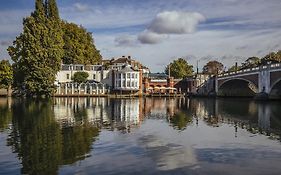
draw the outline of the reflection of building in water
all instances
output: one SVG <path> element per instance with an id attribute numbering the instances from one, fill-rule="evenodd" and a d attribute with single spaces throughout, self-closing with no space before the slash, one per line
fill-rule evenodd
<path id="1" fill-rule="evenodd" d="M 160 115 L 163 116 L 174 116 L 177 111 L 178 111 L 179 107 L 180 106 L 178 106 L 180 102 L 179 101 L 183 99 L 175 98 L 145 98 L 144 101 L 144 107 L 143 105 L 144 111 L 144 115 L 146 116 L 150 115 L 148 116 L 156 117 Z"/>
<path id="2" fill-rule="evenodd" d="M 139 101 L 135 99 L 131 99 L 127 100 L 121 99 L 123 100 L 120 100 L 116 103 L 113 106 L 113 110 L 115 115 L 112 116 L 114 116 L 114 120 L 119 121 L 125 122 L 129 122 L 134 124 L 138 124 L 139 120 L 139 117 L 140 107 L 138 103 Z"/>
<path id="3" fill-rule="evenodd" d="M 86 121 L 100 126 L 114 129 L 115 128 L 123 128 L 125 129 L 134 125 L 140 125 L 140 118 L 142 119 L 141 103 L 141 99 L 119 99 L 97 98 L 56 98 L 54 108 L 56 119 L 58 121 L 63 125 L 70 125 L 74 124 L 78 122 L 84 122 Z"/>

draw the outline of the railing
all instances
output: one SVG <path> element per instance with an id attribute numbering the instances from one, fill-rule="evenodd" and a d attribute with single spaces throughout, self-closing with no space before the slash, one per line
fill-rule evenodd
<path id="1" fill-rule="evenodd" d="M 261 71 L 259 70 L 272 69 L 281 68 L 281 63 L 275 63 L 277 64 L 273 64 L 265 65 L 257 67 L 245 69 L 237 71 L 223 73 L 218 75 L 218 77 L 223 77 L 227 76 L 240 74 L 254 72 Z"/>

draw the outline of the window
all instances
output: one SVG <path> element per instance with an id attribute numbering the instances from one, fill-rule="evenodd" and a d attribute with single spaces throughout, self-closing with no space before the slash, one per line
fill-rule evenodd
<path id="1" fill-rule="evenodd" d="M 119 72 L 118 77 L 120 80 L 121 78 L 121 74 Z"/>
<path id="2" fill-rule="evenodd" d="M 136 74 L 132 73 L 132 78 L 136 78 L 135 77 L 134 75 Z"/>
<path id="3" fill-rule="evenodd" d="M 123 79 L 127 78 L 126 77 L 126 74 L 124 72 L 123 74 Z"/>
<path id="4" fill-rule="evenodd" d="M 68 80 L 69 79 L 70 79 L 69 75 L 70 76 L 69 74 L 66 75 Z"/>
<path id="5" fill-rule="evenodd" d="M 132 81 L 132 87 L 136 86 L 135 85 L 134 81 Z"/>
<path id="6" fill-rule="evenodd" d="M 123 79 L 122 86 L 123 87 L 127 86 L 126 85 L 125 79 L 124 81 Z"/>
<path id="7" fill-rule="evenodd" d="M 136 80 L 138 78 L 138 74 L 136 74 L 135 76 Z"/>
<path id="8" fill-rule="evenodd" d="M 130 78 L 130 73 L 127 73 L 127 78 Z"/>
<path id="9" fill-rule="evenodd" d="M 127 81 L 127 87 L 128 87 L 132 86 L 130 85 L 130 81 Z"/>
<path id="10" fill-rule="evenodd" d="M 93 74 L 93 79 L 96 79 L 96 74 Z"/>

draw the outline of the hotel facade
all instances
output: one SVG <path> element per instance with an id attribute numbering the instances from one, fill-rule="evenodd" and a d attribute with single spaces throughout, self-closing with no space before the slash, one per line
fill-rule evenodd
<path id="1" fill-rule="evenodd" d="M 127 57 L 123 56 L 116 59 L 106 60 L 102 60 L 101 64 L 95 65 L 69 64 L 62 64 L 61 69 L 57 74 L 55 84 L 57 86 L 57 90 L 55 95 L 60 96 L 75 96 L 79 95 L 83 96 L 94 95 L 117 94 L 133 94 L 138 95 L 142 94 L 142 77 L 143 73 L 147 73 L 150 71 L 148 69 L 138 62 L 134 60 L 129 56 Z M 76 72 L 85 72 L 89 75 L 86 82 L 79 84 L 71 80 Z"/>

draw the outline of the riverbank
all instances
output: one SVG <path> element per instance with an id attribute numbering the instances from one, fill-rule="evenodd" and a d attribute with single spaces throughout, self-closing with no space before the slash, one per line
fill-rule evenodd
<path id="1" fill-rule="evenodd" d="M 184 94 L 54 94 L 53 97 L 99 97 L 116 98 L 128 98 L 145 97 L 184 97 Z"/>

